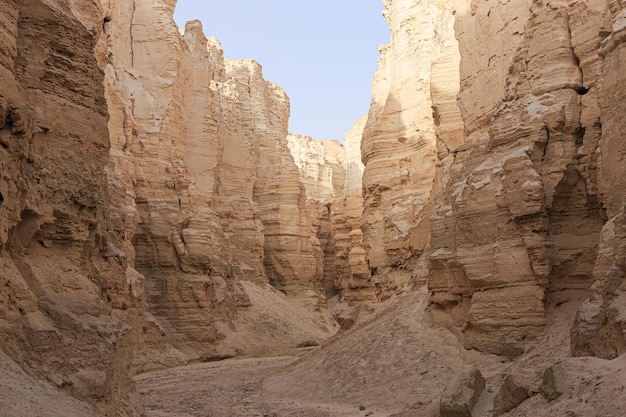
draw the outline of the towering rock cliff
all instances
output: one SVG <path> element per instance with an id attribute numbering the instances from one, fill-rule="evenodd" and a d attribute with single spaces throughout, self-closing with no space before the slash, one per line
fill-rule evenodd
<path id="1" fill-rule="evenodd" d="M 304 186 L 306 194 L 309 220 L 311 228 L 310 232 L 318 248 L 317 267 L 325 297 L 330 298 L 338 292 L 337 283 L 337 253 L 335 233 L 332 229 L 333 215 L 335 208 L 334 202 L 344 195 L 346 160 L 345 150 L 338 141 L 318 141 L 308 136 L 291 134 L 287 136 L 289 149 L 298 168 L 300 181 Z"/>
<path id="2" fill-rule="evenodd" d="M 361 141 L 367 117 L 363 115 L 344 136 L 344 146 L 333 140 L 318 142 L 309 136 L 288 135 L 289 147 L 300 172 L 300 180 L 306 189 L 307 201 L 313 236 L 319 241 L 321 262 L 322 276 L 322 285 L 327 298 L 337 297 L 337 301 L 351 304 L 376 301 L 375 291 L 370 279 L 371 275 L 366 262 L 362 239 L 361 222 L 363 207 L 362 182 L 363 165 L 361 161 Z"/>
<path id="3" fill-rule="evenodd" d="M 337 326 L 326 308 L 320 289 L 321 272 L 316 264 L 316 250 L 298 172 L 287 146 L 288 97 L 279 87 L 263 80 L 260 65 L 252 61 L 225 61 L 219 42 L 205 37 L 198 22 L 190 23 L 182 36 L 172 19 L 175 1 L 108 1 L 80 3 L 44 0 L 31 3 L 7 1 L 0 12 L 0 169 L 0 257 L 2 349 L 32 375 L 46 379 L 74 396 L 93 402 L 112 415 L 135 415 L 131 376 L 137 372 L 198 359 L 256 353 L 317 343 L 335 332 Z"/>
<path id="4" fill-rule="evenodd" d="M 397 288 L 410 282 L 422 259 L 429 235 L 430 196 L 435 169 L 436 139 L 431 107 L 430 82 L 434 43 L 434 30 L 422 30 L 433 27 L 430 3 L 411 0 L 385 1 L 386 9 L 385 15 L 391 30 L 391 43 L 381 49 L 380 67 L 372 83 L 372 102 L 362 141 L 362 159 L 365 165 L 363 176 L 364 204 L 363 222 L 364 230 L 363 240 L 367 254 L 367 261 L 380 299 L 387 298 Z"/>
<path id="5" fill-rule="evenodd" d="M 196 360 L 269 353 L 318 344 L 338 330 L 325 301 L 332 296 L 352 304 L 387 299 L 404 288 L 428 285 L 429 311 L 437 322 L 460 329 L 465 347 L 508 356 L 519 356 L 563 303 L 578 309 L 571 325 L 571 354 L 611 358 L 626 353 L 626 273 L 624 172 L 626 7 L 622 1 L 440 0 L 384 0 L 392 43 L 381 50 L 380 70 L 374 78 L 372 109 L 345 137 L 345 145 L 286 134 L 290 103 L 283 89 L 263 79 L 261 66 L 252 60 L 227 60 L 217 39 L 206 38 L 199 22 L 190 22 L 182 32 L 173 23 L 174 0 L 4 1 L 0 14 L 0 344 L 0 360 L 75 397 L 86 400 L 108 415 L 137 416 L 131 376 L 139 372 Z M 397 321 L 399 331 L 411 325 L 408 318 Z M 414 330 L 433 323 L 425 318 Z"/>
<path id="6" fill-rule="evenodd" d="M 128 207 L 132 212 L 134 199 L 137 215 L 136 228 L 131 231 L 136 267 L 147 279 L 148 303 L 172 344 L 191 358 L 224 357 L 272 347 L 272 340 L 252 346 L 233 346 L 228 336 L 246 331 L 235 323 L 254 308 L 249 285 L 267 285 L 312 304 L 320 302 L 319 275 L 310 234 L 304 192 L 286 141 L 289 101 L 283 90 L 262 78 L 261 65 L 251 60 L 233 61 L 224 58 L 220 43 L 204 36 L 200 22 L 189 22 L 182 37 L 172 20 L 173 4 L 138 1 L 133 4 L 111 1 L 106 12 L 106 24 L 111 60 L 109 67 L 111 101 L 121 104 L 115 111 L 118 122 L 109 129 L 122 143 L 117 163 L 131 169 L 114 168 L 121 182 L 132 185 Z M 332 332 L 333 324 L 328 312 L 320 311 L 321 329 L 314 329 L 308 338 L 317 340 Z M 152 22 L 159 22 L 156 30 L 146 31 Z M 303 343 L 288 339 L 276 345 Z"/>
<path id="7" fill-rule="evenodd" d="M 622 96 L 616 64 L 620 52 L 623 12 L 621 2 L 494 1 L 483 2 L 457 1 L 390 1 L 385 3 L 393 44 L 382 49 L 381 68 L 373 82 L 373 103 L 363 141 L 365 207 L 364 230 L 368 262 L 376 276 L 384 267 L 386 279 L 373 277 L 381 297 L 412 275 L 415 282 L 427 281 L 431 294 L 431 310 L 439 321 L 463 328 L 465 347 L 515 356 L 524 350 L 524 342 L 544 328 L 547 310 L 566 302 L 579 302 L 592 295 L 581 307 L 572 331 L 572 353 L 612 357 L 624 351 L 621 288 L 623 277 L 618 245 L 623 198 L 615 186 L 621 179 L 619 126 Z M 402 162 L 412 162 L 401 172 Z"/>
<path id="8" fill-rule="evenodd" d="M 363 116 L 354 124 L 352 129 L 343 136 L 346 155 L 346 171 L 344 192 L 340 199 L 333 207 L 333 228 L 335 235 L 337 278 L 337 287 L 341 290 L 342 298 L 350 304 L 375 301 L 376 297 L 375 291 L 366 259 L 366 254 L 363 244 L 363 234 L 361 228 L 363 209 L 363 172 L 364 168 L 361 158 L 361 144 L 364 130 L 367 120 L 367 116 Z"/>
<path id="9" fill-rule="evenodd" d="M 625 226 L 624 207 L 625 203 L 623 186 L 626 169 L 624 163 L 625 143 L 623 134 L 626 123 L 624 119 L 626 90 L 624 83 L 623 61 L 626 50 L 626 8 L 623 2 L 610 1 L 606 10 L 606 4 L 576 4 L 576 9 L 586 14 L 579 14 L 577 21 L 579 28 L 576 34 L 580 45 L 579 49 L 591 54 L 592 59 L 581 61 L 581 67 L 593 72 L 592 84 L 585 78 L 585 85 L 589 92 L 598 104 L 593 114 L 597 116 L 585 124 L 588 130 L 592 129 L 598 141 L 595 158 L 598 163 L 597 172 L 598 180 L 597 191 L 600 195 L 608 220 L 604 225 L 599 236 L 598 256 L 593 271 L 593 283 L 590 297 L 579 309 L 571 334 L 572 354 L 580 356 L 597 356 L 605 358 L 613 358 L 626 352 L 626 320 L 624 316 L 626 309 L 626 289 L 624 256 Z M 590 42 L 587 38 L 589 32 L 594 33 L 596 28 L 601 28 L 600 36 Z"/>
<path id="10" fill-rule="evenodd" d="M 142 366 L 142 362 L 159 361 L 150 348 L 156 347 L 168 364 L 176 363 L 166 358 L 168 352 L 162 332 L 146 309 L 142 277 L 133 269 L 129 238 L 133 235 L 125 221 L 133 216 L 132 205 L 127 206 L 125 183 L 117 189 L 109 188 L 110 162 L 109 151 L 116 146 L 110 143 L 107 121 L 109 116 L 104 69 L 106 57 L 102 26 L 103 14 L 99 2 L 87 1 L 79 6 L 57 1 L 4 2 L 1 13 L 0 68 L 2 72 L 0 94 L 0 167 L 3 179 L 0 185 L 0 256 L 2 349 L 33 375 L 44 378 L 73 395 L 93 402 L 103 409 L 117 415 L 133 415 L 132 394 L 129 371 Z M 141 345 L 145 347 L 143 356 L 136 354 Z"/>

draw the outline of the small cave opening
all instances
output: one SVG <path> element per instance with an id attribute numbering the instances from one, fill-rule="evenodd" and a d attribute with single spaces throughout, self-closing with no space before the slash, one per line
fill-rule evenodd
<path id="1" fill-rule="evenodd" d="M 587 94 L 589 91 L 589 89 L 581 86 L 575 89 L 578 94 L 582 96 Z"/>
<path id="2" fill-rule="evenodd" d="M 21 219 L 9 232 L 13 246 L 19 251 L 25 248 L 29 243 L 35 234 L 39 231 L 40 225 L 40 216 L 36 213 L 28 209 L 26 209 L 21 212 Z"/>

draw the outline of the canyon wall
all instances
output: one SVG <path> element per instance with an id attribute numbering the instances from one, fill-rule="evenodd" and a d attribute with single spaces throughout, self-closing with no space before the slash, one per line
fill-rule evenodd
<path id="1" fill-rule="evenodd" d="M 363 215 L 363 241 L 367 256 L 367 262 L 379 299 L 388 298 L 396 289 L 410 283 L 423 261 L 430 230 L 429 219 L 431 208 L 430 199 L 436 160 L 436 139 L 431 107 L 430 85 L 434 30 L 422 30 L 433 26 L 429 2 L 400 0 L 385 2 L 386 10 L 384 14 L 391 31 L 391 44 L 382 47 L 378 73 L 374 77 L 372 85 L 372 102 L 362 140 L 362 160 L 365 165 L 363 176 L 364 210 Z"/>
<path id="2" fill-rule="evenodd" d="M 306 206 L 305 190 L 286 142 L 289 99 L 281 88 L 264 80 L 258 62 L 225 60 L 219 41 L 205 38 L 199 22 L 190 22 L 182 35 L 172 20 L 175 1 L 89 1 L 84 3 L 43 0 L 32 3 L 8 1 L 0 13 L 0 164 L 2 179 L 0 186 L 0 325 L 3 331 L 0 347 L 28 372 L 113 415 L 135 415 L 131 377 L 135 373 L 196 360 L 269 352 L 319 343 L 338 330 L 322 294 L 321 252 Z"/>
<path id="3" fill-rule="evenodd" d="M 522 354 L 526 342 L 541 331 L 551 311 L 568 302 L 579 308 L 571 328 L 571 354 L 611 358 L 626 352 L 624 166 L 626 23 L 626 8 L 621 1 L 439 0 L 384 0 L 392 44 L 381 49 L 380 68 L 373 81 L 371 111 L 344 136 L 346 146 L 288 134 L 289 100 L 283 89 L 265 80 L 258 62 L 226 59 L 218 40 L 206 37 L 199 22 L 190 22 L 182 32 L 173 23 L 174 0 L 5 1 L 0 20 L 0 348 L 29 373 L 111 415 L 135 415 L 131 377 L 135 373 L 196 360 L 268 353 L 318 344 L 338 330 L 325 299 L 335 297 L 350 304 L 387 299 L 404 288 L 427 285 L 430 292 L 430 311 L 437 322 L 460 329 L 466 347 L 509 356 Z"/>
<path id="4" fill-rule="evenodd" d="M 336 238 L 332 226 L 335 208 L 334 201 L 344 195 L 346 160 L 345 150 L 339 142 L 332 140 L 318 141 L 308 136 L 289 134 L 287 138 L 289 148 L 299 172 L 300 182 L 304 185 L 306 196 L 308 214 L 311 227 L 310 231 L 318 250 L 317 257 L 317 266 L 324 295 L 328 298 L 332 297 L 338 292 L 337 283 L 337 275 Z"/>
<path id="5" fill-rule="evenodd" d="M 380 299 L 405 282 L 427 283 L 431 293 L 431 312 L 438 321 L 462 328 L 465 347 L 512 356 L 523 353 L 524 341 L 538 334 L 546 323 L 548 310 L 569 302 L 582 304 L 572 329 L 572 353 L 612 357 L 624 351 L 623 321 L 621 317 L 623 273 L 620 244 L 623 195 L 616 185 L 622 180 L 620 127 L 623 96 L 616 64 L 621 56 L 623 9 L 622 2 L 540 1 L 519 0 L 478 2 L 477 1 L 387 1 L 385 14 L 391 28 L 392 44 L 382 49 L 381 68 L 373 82 L 373 100 L 363 141 L 364 179 L 364 238 L 368 261 Z"/>
<path id="6" fill-rule="evenodd" d="M 146 277 L 148 306 L 164 329 L 170 343 L 191 359 L 216 358 L 305 343 L 301 340 L 268 338 L 247 344 L 243 335 L 251 332 L 249 315 L 259 314 L 250 292 L 277 290 L 311 307 L 317 318 L 307 331 L 294 337 L 320 340 L 332 333 L 335 325 L 329 313 L 318 305 L 325 305 L 320 289 L 321 273 L 317 265 L 315 243 L 311 236 L 304 191 L 295 165 L 287 147 L 288 98 L 281 88 L 263 79 L 260 64 L 250 60 L 233 61 L 225 58 L 219 41 L 204 36 L 200 22 L 189 22 L 181 34 L 172 19 L 174 3 L 136 1 L 132 3 L 110 2 L 105 10 L 105 30 L 108 36 L 110 56 L 108 68 L 110 101 L 118 106 L 111 110 L 110 132 L 120 144 L 114 170 L 120 183 L 130 184 L 128 209 L 135 212 L 135 222 L 130 225 L 135 268 Z M 268 319 L 255 330 L 267 325 L 290 328 L 297 325 L 265 313 Z"/>
<path id="7" fill-rule="evenodd" d="M 318 141 L 308 136 L 289 134 L 289 147 L 300 173 L 300 180 L 306 189 L 307 203 L 313 234 L 319 242 L 322 274 L 322 285 L 326 298 L 330 299 L 336 296 L 336 301 L 351 304 L 366 302 L 373 302 L 377 300 L 369 269 L 366 262 L 362 239 L 361 224 L 363 205 L 362 183 L 363 167 L 361 160 L 361 141 L 367 117 L 363 116 L 356 122 L 351 130 L 344 135 L 344 145 L 334 140 Z"/>
<path id="8" fill-rule="evenodd" d="M 626 219 L 624 215 L 625 196 L 623 187 L 626 170 L 624 159 L 626 144 L 623 133 L 626 126 L 624 118 L 626 91 L 624 80 L 623 62 L 626 52 L 626 5 L 618 1 L 610 1 L 607 5 L 600 2 L 589 4 L 576 4 L 576 9 L 587 12 L 576 20 L 582 28 L 577 32 L 581 48 L 599 53 L 592 62 L 595 75 L 594 84 L 588 86 L 585 78 L 585 85 L 594 96 L 598 104 L 596 111 L 601 116 L 595 121 L 594 132 L 600 138 L 596 151 L 596 174 L 598 178 L 597 190 L 608 218 L 600 233 L 596 262 L 593 271 L 593 283 L 590 296 L 580 307 L 571 331 L 571 343 L 572 353 L 577 356 L 596 356 L 609 359 L 614 358 L 626 352 L 626 318 L 623 314 L 626 310 L 625 245 Z M 591 43 L 583 43 L 586 26 L 602 28 L 600 36 Z M 584 22 L 582 16 L 590 21 Z"/>
<path id="9" fill-rule="evenodd" d="M 0 256 L 2 349 L 32 375 L 44 379 L 70 394 L 97 404 L 100 409 L 121 416 L 135 414 L 130 373 L 148 364 L 174 365 L 177 361 L 176 352 L 167 347 L 163 332 L 146 308 L 143 277 L 133 269 L 129 240 L 132 234 L 125 221 L 133 216 L 133 208 L 127 205 L 125 184 L 120 183 L 118 189 L 109 188 L 110 162 L 109 113 L 104 69 L 107 59 L 102 26 L 103 14 L 99 2 L 87 1 L 79 6 L 61 2 L 43 0 L 32 2 L 5 2 L 0 13 L 0 69 L 2 73 L 0 93 L 0 167 L 2 178 L 0 185 Z"/>
<path id="10" fill-rule="evenodd" d="M 363 116 L 355 122 L 351 130 L 344 134 L 343 138 L 346 151 L 346 176 L 343 196 L 334 206 L 334 214 L 333 218 L 337 251 L 337 285 L 342 294 L 342 298 L 350 304 L 365 302 L 371 302 L 376 300 L 376 291 L 371 279 L 371 274 L 366 259 L 366 253 L 363 243 L 363 234 L 361 229 L 363 213 L 363 176 L 364 166 L 361 160 L 361 147 L 367 116 Z"/>

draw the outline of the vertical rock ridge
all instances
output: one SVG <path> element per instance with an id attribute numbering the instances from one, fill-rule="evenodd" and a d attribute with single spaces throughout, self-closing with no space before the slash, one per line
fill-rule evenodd
<path id="1" fill-rule="evenodd" d="M 429 218 L 431 207 L 430 198 L 435 169 L 436 136 L 431 106 L 430 77 L 434 43 L 434 31 L 417 29 L 432 27 L 436 8 L 428 2 L 401 1 L 385 1 L 385 16 L 391 29 L 391 44 L 381 49 L 380 68 L 373 81 L 372 104 L 361 144 L 363 161 L 365 165 L 363 176 L 364 202 L 363 225 L 363 241 L 372 277 L 379 299 L 388 298 L 397 288 L 407 284 L 412 280 L 426 248 L 430 232 Z"/>
<path id="2" fill-rule="evenodd" d="M 363 244 L 362 219 L 363 211 L 363 176 L 364 166 L 361 160 L 361 145 L 363 134 L 367 121 L 367 116 L 363 116 L 355 122 L 351 130 L 344 134 L 344 140 L 347 164 L 343 201 L 335 205 L 333 218 L 337 253 L 337 264 L 338 286 L 344 299 L 351 304 L 362 302 L 371 302 L 376 300 L 376 292 L 371 280 L 371 274 L 366 261 L 366 254 Z"/>
<path id="3" fill-rule="evenodd" d="M 624 211 L 624 194 L 622 185 L 624 177 L 624 141 L 622 132 L 624 128 L 624 97 L 626 92 L 623 86 L 623 72 L 619 69 L 626 50 L 624 26 L 626 13 L 623 2 L 612 1 L 607 4 L 576 4 L 576 20 L 579 24 L 579 50 L 594 49 L 599 45 L 598 56 L 590 54 L 593 59 L 581 60 L 581 67 L 590 69 L 591 77 L 585 80 L 588 91 L 584 98 L 592 94 L 599 105 L 594 114 L 600 113 L 595 120 L 587 116 L 585 138 L 589 132 L 595 136 L 597 147 L 594 151 L 594 158 L 588 163 L 593 168 L 587 170 L 598 175 L 598 184 L 593 188 L 599 194 L 609 220 L 604 225 L 600 234 L 597 260 L 593 270 L 593 285 L 588 299 L 580 306 L 571 330 L 571 349 L 574 356 L 595 356 L 612 359 L 626 352 L 626 321 L 624 317 L 625 296 L 624 233 L 625 222 Z M 591 23 L 600 28 L 602 37 L 598 38 L 592 43 L 583 43 L 583 35 Z M 596 161 L 598 165 L 597 170 L 590 164 Z"/>
<path id="4" fill-rule="evenodd" d="M 335 203 L 344 193 L 346 171 L 345 149 L 338 141 L 318 141 L 308 136 L 289 134 L 287 137 L 289 149 L 299 170 L 300 181 L 304 186 L 306 194 L 308 214 L 311 225 L 311 235 L 318 253 L 317 267 L 321 284 L 327 299 L 337 294 L 336 247 L 334 232 L 332 226 Z"/>
<path id="5" fill-rule="evenodd" d="M 205 38 L 199 22 L 190 22 L 182 36 L 172 19 L 175 1 L 41 1 L 30 4 L 9 0 L 0 13 L 0 168 L 0 263 L 2 348 L 28 371 L 112 415 L 138 415 L 131 378 L 135 373 L 194 360 L 267 352 L 319 342 L 335 332 L 337 326 L 327 309 L 321 292 L 315 245 L 298 171 L 286 143 L 289 100 L 281 88 L 264 80 L 258 62 L 225 60 L 219 41 Z M 262 329 L 282 329 L 279 335 Z"/>

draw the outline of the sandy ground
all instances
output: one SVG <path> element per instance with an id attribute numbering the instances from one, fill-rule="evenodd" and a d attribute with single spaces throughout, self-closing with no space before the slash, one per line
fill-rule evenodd
<path id="1" fill-rule="evenodd" d="M 571 358 L 569 354 L 569 331 L 576 303 L 567 303 L 550 311 L 548 326 L 520 357 L 512 361 L 463 349 L 454 333 L 433 323 L 427 311 L 427 291 L 423 290 L 407 293 L 378 307 L 366 321 L 338 334 L 321 345 L 292 350 L 282 356 L 235 359 L 196 364 L 138 375 L 135 379 L 140 405 L 147 417 L 288 417 L 292 416 L 313 417 L 439 417 L 439 401 L 441 393 L 448 382 L 464 371 L 479 368 L 486 380 L 486 388 L 471 417 L 493 417 L 493 399 L 506 375 L 514 375 L 529 389 L 529 398 L 509 412 L 500 415 L 507 417 L 626 417 L 626 355 L 611 361 L 594 358 Z M 98 417 L 93 409 L 30 377 L 5 356 L 0 355 L 0 417 Z M 544 371 L 551 366 L 559 393 L 550 400 L 540 393 Z"/>
<path id="2" fill-rule="evenodd" d="M 90 406 L 64 394 L 50 384 L 35 379 L 27 374 L 13 361 L 0 351 L 0 417 L 102 417 Z"/>
<path id="3" fill-rule="evenodd" d="M 422 290 L 406 294 L 382 306 L 372 319 L 334 337 L 319 347 L 300 350 L 300 355 L 269 358 L 233 359 L 220 362 L 200 364 L 141 375 L 136 379 L 142 403 L 149 417 L 178 416 L 228 417 L 241 416 L 277 417 L 300 416 L 306 417 L 391 416 L 402 417 L 439 416 L 439 398 L 447 383 L 462 371 L 479 368 L 487 381 L 487 387 L 472 417 L 492 417 L 493 399 L 505 375 L 513 375 L 523 381 L 530 391 L 530 398 L 503 416 L 516 417 L 621 417 L 626 416 L 626 356 L 610 361 L 593 358 L 569 358 L 569 330 L 576 304 L 566 304 L 550 312 L 549 324 L 541 336 L 528 346 L 526 353 L 514 361 L 463 349 L 455 335 L 447 329 L 434 325 L 427 313 L 427 292 Z M 549 400 L 539 393 L 544 370 L 553 365 L 561 394 L 555 399 Z"/>
<path id="4" fill-rule="evenodd" d="M 312 417 L 323 416 L 380 416 L 389 414 L 373 413 L 369 410 L 359 410 L 358 406 L 328 401 L 313 401 L 287 398 L 281 395 L 269 395 L 262 387 L 262 381 L 269 375 L 279 373 L 299 358 L 291 356 L 269 358 L 233 359 L 218 362 L 200 364 L 141 375 L 136 380 L 142 405 L 149 417 L 179 416 L 184 417 L 225 417 L 246 416 L 257 417 L 292 416 Z"/>

